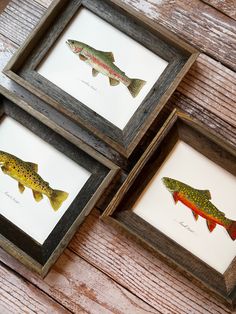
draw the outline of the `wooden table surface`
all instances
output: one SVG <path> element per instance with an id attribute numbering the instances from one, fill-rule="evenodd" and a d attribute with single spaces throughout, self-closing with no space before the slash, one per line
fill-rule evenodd
<path id="1" fill-rule="evenodd" d="M 231 313 L 220 300 L 194 281 L 183 276 L 175 269 L 170 267 L 153 252 L 144 248 L 125 232 L 116 230 L 99 220 L 99 211 L 95 208 L 88 217 L 63 254 L 45 279 L 41 279 L 4 252 L 0 250 L 0 314 L 11 313 L 126 313 L 130 314 L 153 313 L 171 313 L 175 314 L 190 313 Z M 127 5 L 166 27 L 201 51 L 199 58 L 169 101 L 169 105 L 178 107 L 197 118 L 199 112 L 204 112 L 204 123 L 206 123 L 227 141 L 236 146 L 236 0 L 224 0 L 121 0 Z M 13 53 L 22 43 L 35 26 L 50 4 L 52 0 L 12 0 L 0 15 L 0 52 L 1 68 L 7 62 Z M 4 7 L 9 0 L 0 0 L 0 12 Z M 4 85 L 10 86 L 6 78 Z"/>

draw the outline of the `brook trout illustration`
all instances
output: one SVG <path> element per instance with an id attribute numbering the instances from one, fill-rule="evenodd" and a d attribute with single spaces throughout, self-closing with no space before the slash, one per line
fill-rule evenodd
<path id="1" fill-rule="evenodd" d="M 15 156 L 3 151 L 0 151 L 0 166 L 4 174 L 7 174 L 18 182 L 19 192 L 23 193 L 26 187 L 32 189 L 33 194 L 34 198 L 37 202 L 41 201 L 44 193 L 49 199 L 52 207 L 56 212 L 62 204 L 68 197 L 68 193 L 63 191 L 57 190 L 53 190 L 49 185 L 49 183 L 44 181 L 37 172 L 38 170 L 38 165 L 34 163 L 24 161 L 20 159 Z"/>
<path id="2" fill-rule="evenodd" d="M 209 190 L 199 190 L 192 187 L 177 180 L 172 179 L 165 176 L 162 180 L 167 189 L 172 193 L 175 203 L 179 201 L 191 209 L 195 220 L 197 220 L 199 215 L 206 219 L 207 225 L 210 232 L 212 232 L 216 226 L 218 224 L 224 227 L 227 231 L 232 240 L 236 240 L 236 221 L 226 218 L 224 213 L 217 209 L 210 201 L 211 195 Z"/>
<path id="3" fill-rule="evenodd" d="M 112 52 L 106 52 L 97 50 L 84 43 L 74 40 L 70 39 L 66 41 L 67 44 L 74 53 L 78 55 L 81 60 L 84 61 L 92 67 L 92 74 L 95 78 L 99 72 L 108 77 L 109 77 L 110 85 L 115 86 L 121 82 L 126 86 L 133 97 L 137 96 L 142 88 L 146 83 L 146 81 L 138 79 L 132 79 L 126 76 L 126 74 L 122 71 L 114 64 L 115 60 Z"/>

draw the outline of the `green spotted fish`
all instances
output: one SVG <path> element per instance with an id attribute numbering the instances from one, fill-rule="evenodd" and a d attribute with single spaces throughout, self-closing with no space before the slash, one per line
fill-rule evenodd
<path id="1" fill-rule="evenodd" d="M 199 190 L 185 184 L 177 180 L 172 179 L 165 176 L 162 180 L 167 189 L 172 193 L 175 203 L 179 201 L 191 209 L 194 217 L 197 221 L 199 215 L 206 219 L 207 225 L 210 232 L 212 232 L 216 226 L 218 224 L 224 227 L 233 241 L 236 239 L 236 221 L 226 218 L 224 213 L 219 210 L 210 202 L 211 196 L 209 190 Z"/>
<path id="2" fill-rule="evenodd" d="M 133 97 L 137 96 L 142 88 L 146 83 L 146 81 L 138 79 L 132 79 L 126 76 L 126 74 L 122 71 L 114 64 L 115 60 L 112 52 L 106 52 L 97 50 L 84 43 L 74 40 L 69 40 L 65 41 L 69 47 L 75 54 L 79 56 L 80 59 L 88 64 L 92 67 L 92 74 L 95 78 L 100 72 L 104 75 L 109 77 L 110 85 L 115 86 L 121 82 L 126 86 Z"/>
<path id="3" fill-rule="evenodd" d="M 46 182 L 41 178 L 37 172 L 38 170 L 38 165 L 30 162 L 26 162 L 20 159 L 15 156 L 3 151 L 0 151 L 0 166 L 4 174 L 7 174 L 18 182 L 19 192 L 23 193 L 26 187 L 32 189 L 33 194 L 34 198 L 37 202 L 41 201 L 44 193 L 49 199 L 52 207 L 56 212 L 62 204 L 68 197 L 68 193 L 63 191 L 58 190 L 54 190 L 50 187 L 48 182 Z"/>

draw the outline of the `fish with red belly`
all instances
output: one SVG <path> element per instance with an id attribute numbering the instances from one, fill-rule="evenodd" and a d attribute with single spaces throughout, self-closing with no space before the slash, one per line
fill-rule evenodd
<path id="1" fill-rule="evenodd" d="M 133 97 L 137 96 L 142 88 L 146 83 L 146 81 L 138 79 L 132 79 L 130 78 L 114 64 L 115 60 L 112 52 L 106 52 L 98 50 L 84 43 L 74 40 L 68 39 L 66 42 L 72 52 L 79 56 L 80 59 L 85 62 L 92 67 L 92 74 L 95 78 L 99 73 L 109 77 L 110 85 L 115 86 L 121 82 L 126 86 Z"/>
<path id="2" fill-rule="evenodd" d="M 223 226 L 225 228 L 232 240 L 236 240 L 236 221 L 227 218 L 224 213 L 219 210 L 210 202 L 211 196 L 209 190 L 199 190 L 192 187 L 184 183 L 177 180 L 166 177 L 165 176 L 162 180 L 167 189 L 172 193 L 175 203 L 179 201 L 191 209 L 194 217 L 197 221 L 199 215 L 206 219 L 207 225 L 210 232 L 212 232 L 216 226 L 216 224 Z"/>

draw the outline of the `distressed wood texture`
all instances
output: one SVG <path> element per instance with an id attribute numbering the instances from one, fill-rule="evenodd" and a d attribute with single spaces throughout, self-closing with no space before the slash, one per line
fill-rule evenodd
<path id="1" fill-rule="evenodd" d="M 61 304 L 69 311 L 73 313 L 110 314 L 122 314 L 133 313 L 138 314 L 151 313 L 149 314 L 160 313 L 150 306 L 104 274 L 89 264 L 71 251 L 67 249 L 54 266 L 48 276 L 43 280 L 20 264 L 6 253 L 0 250 L 0 259 L 5 263 L 15 270 L 24 278 L 29 281 L 37 288 L 42 291 Z M 50 310 L 49 306 L 47 313 L 57 313 Z M 20 310 L 19 313 L 27 313 L 27 311 Z M 15 278 L 9 280 L 14 283 Z M 9 313 L 18 313 L 13 310 Z M 2 278 L 0 268 L 0 278 Z M 36 313 L 44 313 L 40 311 Z"/>
<path id="2" fill-rule="evenodd" d="M 74 313 L 114 313 L 121 314 L 133 313 L 137 314 L 154 313 L 177 314 L 223 314 L 231 312 L 219 300 L 197 285 L 194 280 L 185 278 L 174 269 L 156 257 L 152 251 L 146 250 L 125 232 L 119 231 L 104 223 L 99 218 L 100 211 L 95 210 L 87 218 L 82 227 L 72 241 L 69 247 L 57 262 L 44 280 L 32 273 L 0 249 L 0 260 L 16 271 L 24 278 L 45 293 Z M 84 261 L 88 259 L 98 270 Z M 105 274 L 112 278 L 111 280 Z"/>
<path id="3" fill-rule="evenodd" d="M 119 7 L 106 0 L 91 0 L 73 1 L 61 0 L 55 2 L 45 16 L 43 22 L 31 35 L 29 39 L 18 52 L 4 70 L 5 74 L 50 105 L 66 115 L 91 132 L 126 158 L 129 157 L 138 145 L 154 120 L 156 120 L 167 101 L 172 94 L 183 77 L 194 62 L 199 54 L 197 50 L 187 44 L 163 28 L 158 28 L 157 32 L 149 30 L 148 25 L 142 24 L 141 19 L 137 20 L 130 18 L 128 14 L 120 10 Z M 38 73 L 37 69 L 43 59 L 47 56 L 50 49 L 73 16 L 83 7 L 92 11 L 98 16 L 118 29 L 150 50 L 154 53 L 167 61 L 168 65 L 162 74 L 150 89 L 148 94 L 130 118 L 123 130 L 92 110 L 83 103 L 70 95 Z M 45 28 L 48 23 L 54 27 Z"/>
<path id="4" fill-rule="evenodd" d="M 11 0 L 1 0 L 0 5 L 0 13 L 1 13 L 10 1 Z"/>
<path id="5" fill-rule="evenodd" d="M 140 13 L 144 14 L 155 22 L 160 24 L 172 31 L 191 44 L 222 63 L 235 70 L 236 68 L 236 22 L 232 19 L 222 13 L 207 5 L 200 0 L 189 1 L 179 0 L 156 0 L 145 0 L 141 1 L 137 0 L 119 0 L 123 4 L 129 5 L 131 11 L 134 9 L 140 11 Z"/>
<path id="6" fill-rule="evenodd" d="M 121 5 L 128 5 L 131 10 L 136 10 L 150 18 L 155 23 L 159 23 L 172 31 L 197 48 L 235 70 L 236 68 L 236 22 L 232 19 L 204 3 L 200 0 L 189 1 L 177 0 L 160 0 L 156 1 L 150 0 L 120 0 Z M 5 10 L 0 19 L 0 32 L 10 39 L 15 43 L 19 45 L 23 43 L 28 34 L 34 27 L 46 9 L 43 5 L 49 6 L 51 0 L 38 1 L 20 0 L 12 0 L 10 4 Z"/>
<path id="7" fill-rule="evenodd" d="M 64 307 L 64 311 L 75 313 L 132 313 L 199 314 L 222 314 L 231 312 L 219 300 L 211 295 L 205 288 L 195 284 L 194 280 L 190 280 L 180 274 L 174 268 L 169 266 L 159 258 L 150 250 L 145 249 L 124 231 L 114 229 L 99 220 L 99 212 L 95 209 L 86 220 L 79 232 L 75 236 L 69 247 L 60 258 L 47 277 L 42 280 L 4 252 L 0 250 L 0 260 L 16 271 L 19 275 L 4 266 L 2 271 L 11 273 L 7 277 L 9 285 L 14 285 L 17 279 L 20 287 L 25 284 L 30 290 L 30 296 L 35 300 L 41 300 L 39 296 L 44 296 L 44 303 L 52 307 L 55 302 L 61 303 Z M 224 65 L 236 69 L 235 42 L 235 21 L 199 0 L 189 1 L 171 0 L 122 0 L 127 4 L 159 23 L 165 26 L 186 40 L 202 50 L 205 54 L 201 54 L 196 63 L 169 101 L 170 106 L 177 106 L 191 115 L 200 119 L 229 142 L 236 146 L 236 137 L 235 122 L 236 118 L 235 89 L 235 73 Z M 51 0 L 12 0 L 9 6 L 0 17 L 0 63 L 6 63 L 16 48 L 23 42 L 45 11 Z M 18 290 L 15 286 L 14 291 L 17 300 L 11 299 L 12 306 L 25 299 L 25 295 L 17 297 Z M 18 311 L 11 310 L 8 305 L 8 311 L 14 314 Z M 48 313 L 53 312 L 49 306 Z M 24 288 L 25 294 L 29 290 Z M 19 310 L 19 314 L 26 311 Z M 0 289 L 0 301 L 2 295 Z M 106 274 L 114 280 L 109 279 Z M 95 266 L 89 265 L 86 261 Z"/>
<path id="8" fill-rule="evenodd" d="M 156 309 L 162 313 L 184 314 L 195 313 L 203 314 L 210 313 L 231 313 L 216 298 L 211 296 L 208 292 L 197 287 L 194 281 L 179 275 L 177 271 L 169 267 L 166 263 L 155 257 L 154 253 L 150 250 L 143 250 L 142 246 L 124 231 L 119 231 L 104 223 L 98 219 L 99 213 L 95 209 L 85 222 L 80 230 L 73 239 L 69 247 L 74 252 L 90 262 L 95 266 L 110 276 Z"/>
<path id="9" fill-rule="evenodd" d="M 6 267 L 0 263 L 0 313 L 4 314 L 17 313 L 46 313 L 44 314 L 51 313 L 66 314 L 71 313 L 67 310 L 44 293 L 42 292 L 33 285 L 16 274 L 11 270 Z"/>
<path id="10" fill-rule="evenodd" d="M 213 114 L 223 119 L 232 126 L 231 131 L 236 133 L 236 73 L 204 54 L 200 54 L 197 60 L 178 87 L 177 90 L 194 103 L 201 106 L 203 110 L 208 109 Z"/>
<path id="11" fill-rule="evenodd" d="M 234 0 L 201 0 L 204 2 L 209 5 L 210 5 L 223 13 L 227 15 L 235 20 L 236 20 L 236 1 Z"/>

